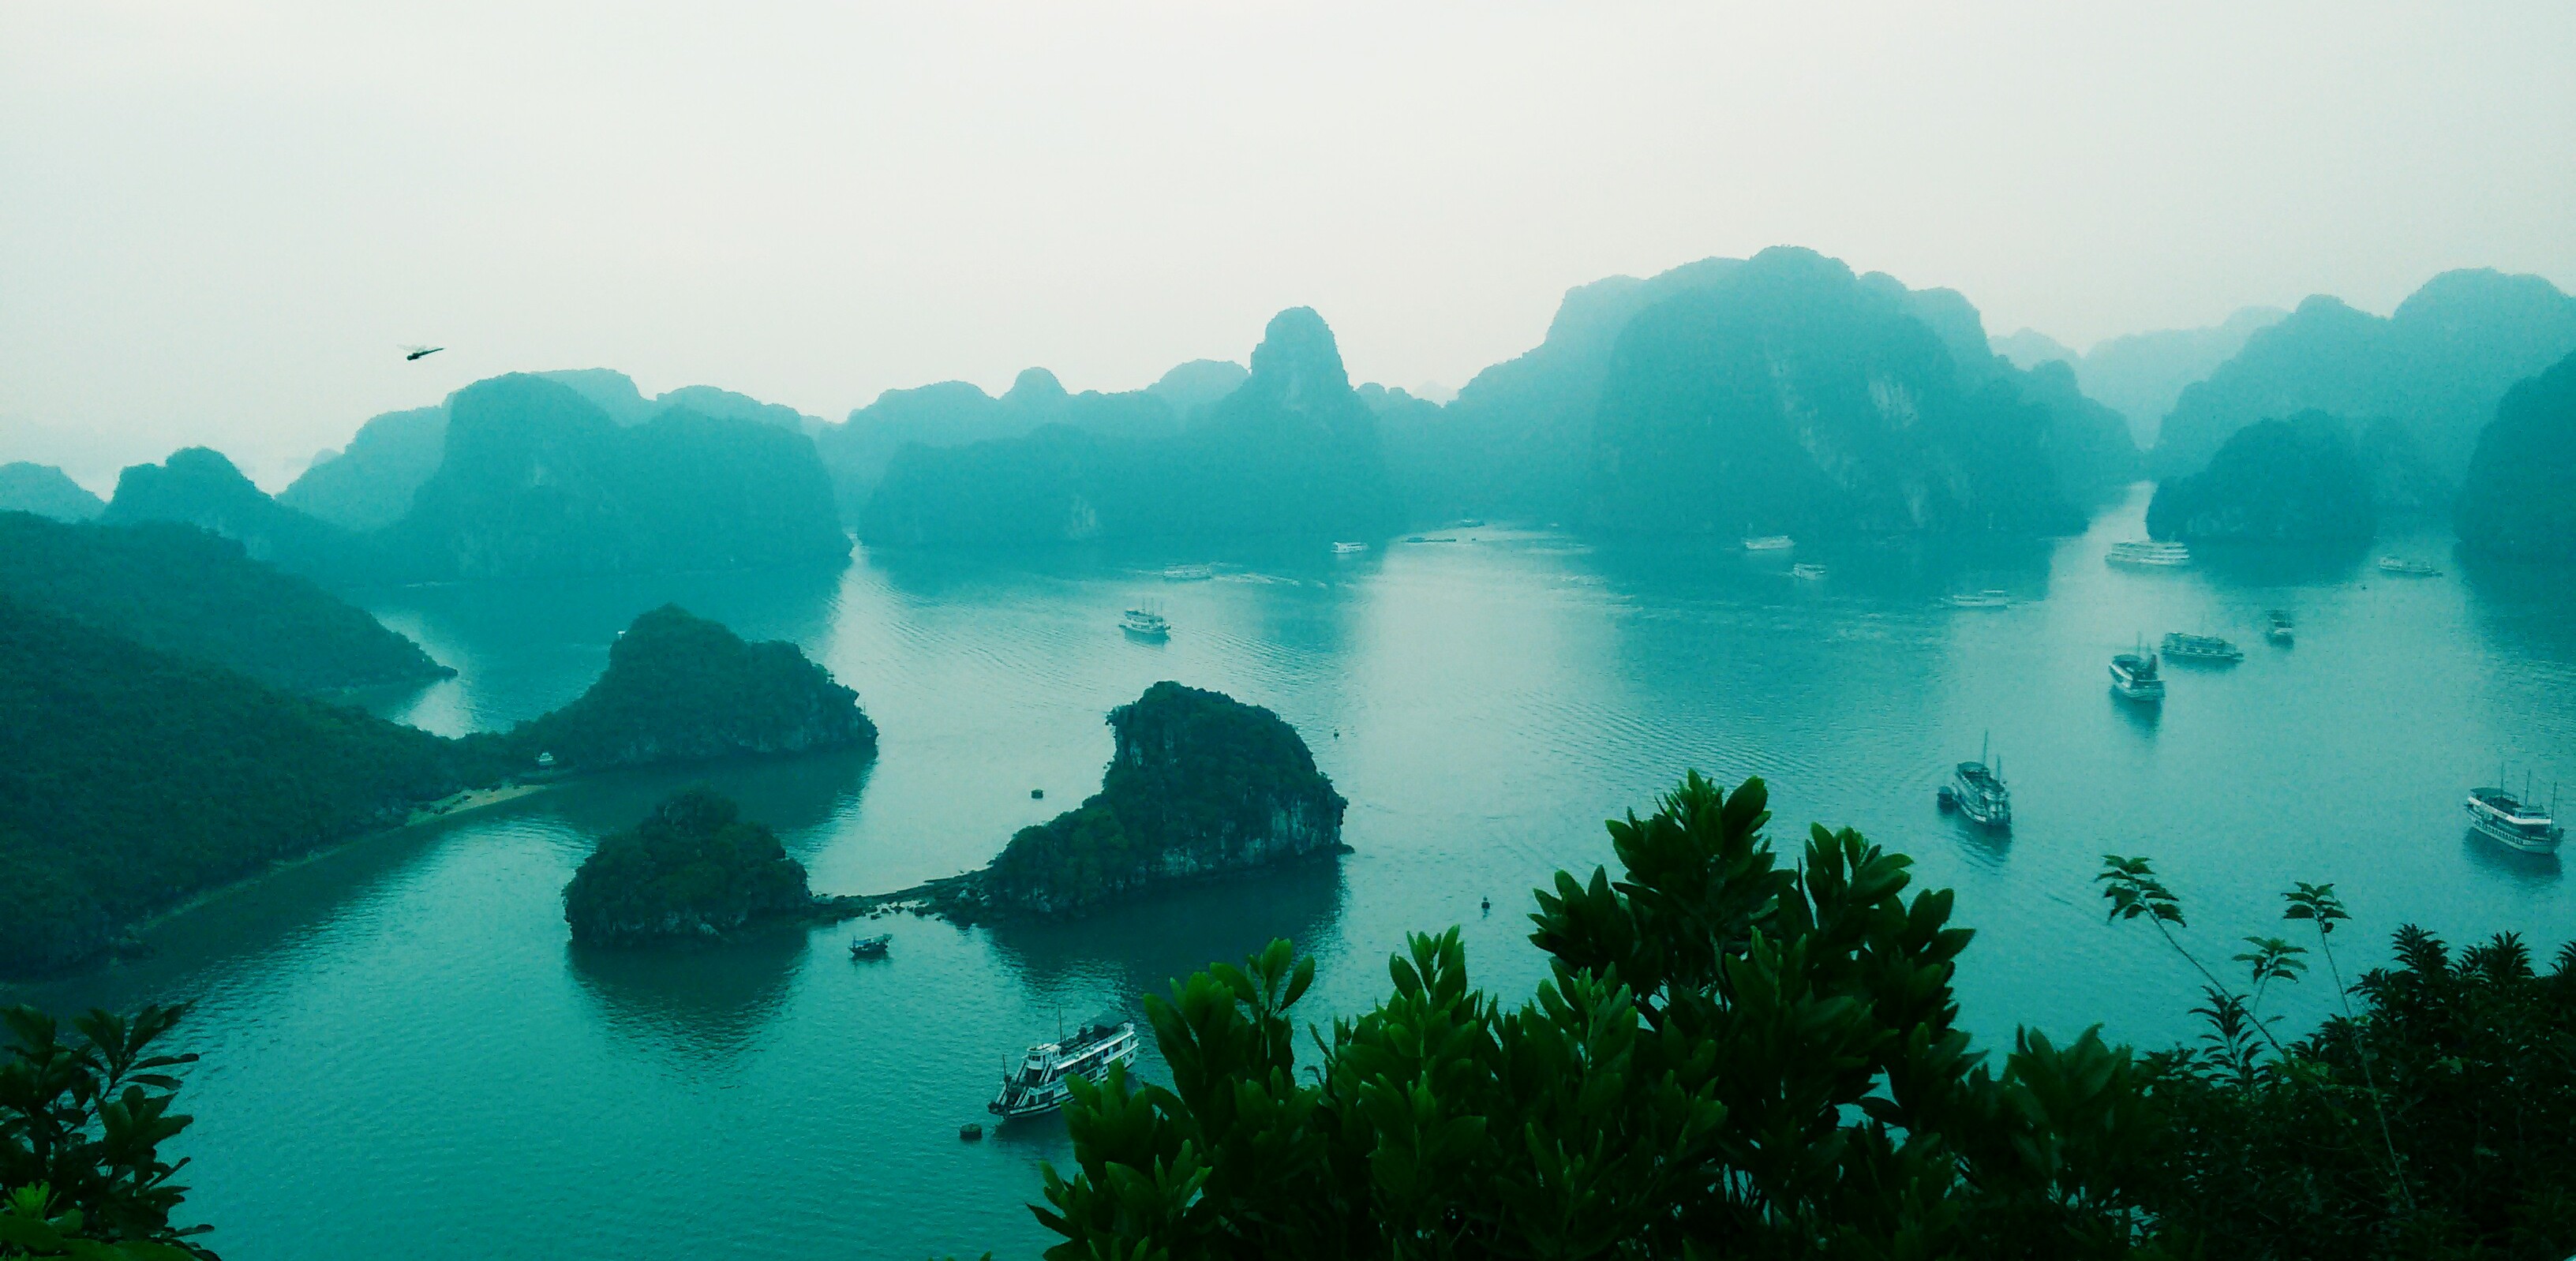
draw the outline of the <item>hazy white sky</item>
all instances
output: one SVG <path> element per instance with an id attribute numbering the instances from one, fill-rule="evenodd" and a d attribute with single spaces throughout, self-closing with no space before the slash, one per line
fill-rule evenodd
<path id="1" fill-rule="evenodd" d="M 2074 344 L 2329 291 L 2381 312 L 2438 269 L 2483 264 L 2576 282 L 2576 4 L 1912 4 L 1128 2 L 724 4 L 239 1 L 151 4 L 0 0 L 0 457 L 56 461 L 103 489 L 118 466 L 198 441 L 226 450 L 273 488 L 373 412 L 431 402 L 463 382 L 513 368 L 617 366 L 651 391 L 711 382 L 836 419 L 885 388 L 962 377 L 998 389 L 1025 365 L 1051 366 L 1074 388 L 1133 388 L 1187 357 L 1241 358 L 1275 309 L 1309 303 L 1333 324 L 1356 378 L 1451 384 L 1534 343 L 1567 286 L 1787 242 L 1970 296 L 1999 333 L 2029 324 Z M 397 353 L 413 341 L 452 347 L 413 365 Z"/>

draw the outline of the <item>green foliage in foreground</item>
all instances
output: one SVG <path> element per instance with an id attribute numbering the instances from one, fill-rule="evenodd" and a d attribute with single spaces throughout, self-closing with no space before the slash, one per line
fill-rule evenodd
<path id="1" fill-rule="evenodd" d="M 1295 1063 L 1293 1010 L 1315 973 L 1280 941 L 1239 967 L 1216 966 L 1145 1002 L 1173 1084 L 1076 1083 L 1067 1111 L 1077 1165 L 1068 1177 L 1049 1167 L 1039 1219 L 1063 1237 L 1050 1260 L 1256 1257 L 2225 1258 L 2558 1258 L 2576 1241 L 2576 950 L 2543 977 L 2509 937 L 2459 957 L 2414 929 L 2399 933 L 2400 967 L 2368 973 L 2352 991 L 2362 1003 L 2303 1042 L 2280 1043 L 2259 1010 L 2266 993 L 2306 971 L 2308 948 L 2279 936 L 2247 938 L 2245 991 L 2224 984 L 2183 942 L 2183 906 L 2143 859 L 2112 858 L 2102 876 L 2114 919 L 2149 923 L 2209 980 L 2204 1045 L 2141 1056 L 2088 1032 L 2064 1046 L 2026 1029 L 1996 1067 L 1959 1030 L 1952 981 L 1969 932 L 1949 924 L 1949 892 L 1908 893 L 1908 862 L 1850 833 L 1813 829 L 1799 865 L 1784 867 L 1763 834 L 1765 788 L 1755 779 L 1728 795 L 1694 773 L 1650 816 L 1610 824 L 1622 878 L 1560 876 L 1532 916 L 1554 976 L 1515 1009 L 1471 987 L 1457 933 L 1417 937 L 1390 963 L 1395 991 L 1358 1019 L 1336 1020 L 1316 1063 Z M 2327 938 L 2344 913 L 2330 886 L 2300 886 L 2284 913 L 2342 983 Z"/>
<path id="2" fill-rule="evenodd" d="M 185 1261 L 205 1254 L 181 1241 L 208 1228 L 172 1228 L 170 1221 L 186 1190 L 171 1181 L 180 1166 L 161 1159 L 157 1148 L 185 1128 L 192 1118 L 170 1111 L 179 1082 L 165 1071 L 197 1057 L 156 1053 L 152 1046 L 180 1020 L 180 1008 L 146 1007 L 130 1019 L 97 1010 L 72 1022 L 77 1037 L 67 1037 L 57 1021 L 29 1007 L 0 1009 L 11 1042 L 0 1062 L 0 1256 L 64 1256 L 102 1261 Z"/>
<path id="3" fill-rule="evenodd" d="M 2065 1047 L 2026 1033 L 1999 1073 L 1980 1065 L 1957 1021 L 1951 979 L 1969 932 L 1950 926 L 1948 892 L 1907 893 L 1909 863 L 1848 832 L 1813 831 L 1800 868 L 1784 867 L 1763 836 L 1765 789 L 1757 779 L 1729 795 L 1694 773 L 1649 817 L 1611 825 L 1624 879 L 1561 877 L 1540 899 L 1534 940 L 1554 958 L 1554 978 L 1515 1010 L 1470 987 L 1458 935 L 1417 936 L 1392 965 L 1395 992 L 1365 1016 L 1335 1022 L 1320 1064 L 1298 1074 L 1290 1012 L 1314 974 L 1279 942 L 1241 969 L 1217 966 L 1147 1006 L 1174 1085 L 1134 1087 L 1118 1074 L 1067 1108 L 1079 1167 L 1069 1180 L 1049 1174 L 1041 1220 L 1068 1238 L 1050 1258 L 1298 1256 L 1771 1257 L 2090 1256 L 2123 1254 L 2141 1237 L 2143 1208 L 2113 1174 L 2146 1159 L 2154 1133 L 2129 1057 L 2088 1034 Z"/>

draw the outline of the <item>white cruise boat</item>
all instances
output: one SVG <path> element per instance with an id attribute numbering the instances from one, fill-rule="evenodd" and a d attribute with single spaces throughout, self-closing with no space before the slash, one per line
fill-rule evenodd
<path id="1" fill-rule="evenodd" d="M 1988 589 L 1973 593 L 1955 593 L 1944 598 L 1951 607 L 1966 609 L 1990 609 L 2009 608 L 2011 601 L 2008 591 L 1996 589 Z"/>
<path id="2" fill-rule="evenodd" d="M 2188 566 L 2192 561 L 2187 547 L 2181 543 L 2138 540 L 2114 543 L 2105 557 L 2108 564 L 2155 568 L 2170 568 Z"/>
<path id="3" fill-rule="evenodd" d="M 1122 615 L 1121 628 L 1129 634 L 1142 638 L 1161 640 L 1170 638 L 1170 624 L 1158 611 L 1142 608 L 1131 608 Z"/>
<path id="4" fill-rule="evenodd" d="M 2155 653 L 2142 650 L 2113 656 L 2109 668 L 2112 691 L 2123 699 L 2160 702 L 2165 694 L 2165 685 L 2158 670 L 2158 659 Z"/>
<path id="5" fill-rule="evenodd" d="M 2564 828 L 2555 823 L 2551 812 L 2516 796 L 2501 787 L 2483 787 L 2470 790 L 2464 805 L 2473 827 L 2478 831 L 2510 847 L 2527 852 L 2544 854 L 2555 853 L 2563 838 Z"/>
<path id="6" fill-rule="evenodd" d="M 1800 562 L 1792 565 L 1790 572 L 1792 577 L 1803 580 L 1821 580 L 1827 576 L 1827 568 L 1824 564 L 1809 562 Z"/>
<path id="7" fill-rule="evenodd" d="M 1366 551 L 1368 545 L 1364 542 L 1333 542 L 1332 547 L 1333 554 L 1344 555 L 1361 553 Z"/>
<path id="8" fill-rule="evenodd" d="M 2376 566 L 2383 572 L 2405 576 L 2420 577 L 2440 576 L 2442 570 L 2428 562 L 2397 557 L 2392 555 L 2379 558 Z"/>
<path id="9" fill-rule="evenodd" d="M 1981 760 L 1956 764 L 1952 782 L 1939 788 L 1937 795 L 1942 808 L 1957 811 L 1979 826 L 2008 831 L 2011 825 L 2010 793 L 2003 781 L 1999 762 L 1988 764 L 1986 750 L 1981 746 Z"/>
<path id="10" fill-rule="evenodd" d="M 1104 1016 L 1082 1027 L 1071 1037 L 1030 1047 L 1020 1062 L 1004 1074 L 1001 1090 L 987 1110 L 1005 1118 L 1043 1113 L 1056 1109 L 1070 1094 L 1066 1081 L 1074 1076 L 1097 1081 L 1112 1066 L 1133 1060 L 1139 1048 L 1134 1022 Z"/>
<path id="11" fill-rule="evenodd" d="M 1772 551 L 1789 550 L 1795 548 L 1795 542 L 1792 537 L 1784 535 L 1748 537 L 1742 541 L 1743 548 L 1748 551 Z"/>
<path id="12" fill-rule="evenodd" d="M 2231 642 L 2221 637 L 2169 632 L 2162 639 L 2162 656 L 2173 660 L 2219 664 L 2236 664 L 2245 660 L 2245 653 Z"/>
<path id="13" fill-rule="evenodd" d="M 1207 565 L 1174 565 L 1165 568 L 1160 575 L 1167 581 L 1204 581 L 1213 578 L 1212 568 Z"/>

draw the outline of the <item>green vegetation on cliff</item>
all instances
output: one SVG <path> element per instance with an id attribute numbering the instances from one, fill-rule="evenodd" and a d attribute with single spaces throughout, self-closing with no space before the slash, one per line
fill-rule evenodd
<path id="1" fill-rule="evenodd" d="M 1161 882 L 1338 852 L 1345 801 L 1321 772 L 1295 729 L 1266 708 L 1246 705 L 1221 694 L 1164 681 L 1107 716 L 1116 744 L 1099 793 L 1053 821 L 1021 830 L 986 870 L 968 879 L 970 904 L 1051 914 L 1083 910 Z"/>
<path id="2" fill-rule="evenodd" d="M 1603 385 L 1593 443 L 1591 520 L 1607 529 L 1632 533 L 1814 536 L 1906 532 L 2062 532 L 2080 525 L 2083 493 L 2065 484 L 2052 443 L 2058 417 L 2008 379 L 2011 367 L 1983 349 L 1973 310 L 1953 295 L 1918 293 L 1882 276 L 1860 277 L 1835 260 L 1803 250 L 1775 248 L 1634 316 L 1617 340 Z M 2116 419 L 2091 415 L 2091 427 L 2116 431 Z"/>
<path id="3" fill-rule="evenodd" d="M 232 672 L 144 647 L 77 621 L 0 597 L 0 974 L 28 973 L 67 965 L 108 947 L 131 923 L 200 889 L 404 819 L 413 805 L 500 777 L 501 767 L 487 752 L 366 715 L 273 690 Z"/>
<path id="4" fill-rule="evenodd" d="M 658 938 L 720 935 L 763 917 L 804 912 L 814 904 L 803 865 L 788 857 L 769 827 L 740 819 L 735 802 L 701 786 L 665 800 L 634 828 L 604 836 L 564 889 L 564 915 L 577 942 L 628 943 Z"/>
<path id="5" fill-rule="evenodd" d="M 1911 891 L 1910 861 L 1851 832 L 1812 827 L 1794 864 L 1773 848 L 1762 781 L 1726 793 L 1694 773 L 1650 815 L 1609 822 L 1620 875 L 1559 873 L 1529 916 L 1552 973 L 1519 1004 L 1472 987 L 1459 931 L 1415 935 L 1390 964 L 1394 987 L 1369 1010 L 1312 1032 L 1296 1009 L 1316 975 L 1282 940 L 1238 966 L 1218 965 L 1143 999 L 1171 1084 L 1075 1081 L 1066 1111 L 1074 1168 L 1046 1179 L 1038 1218 L 1063 1238 L 1048 1260 L 1338 1256 L 2103 1259 L 2256 1258 L 2278 1261 L 2555 1260 L 2576 1241 L 2576 945 L 2544 975 L 2512 936 L 2458 954 L 2412 927 L 2397 933 L 2395 966 L 2364 974 L 2337 1016 L 2296 1042 L 2274 1032 L 2263 1002 L 2314 964 L 2344 987 L 2333 927 L 2348 916 L 2329 884 L 2285 893 L 2280 937 L 2250 937 L 2233 985 L 2191 949 L 2182 905 L 2143 859 L 2107 858 L 2101 880 L 2114 922 L 2143 919 L 2208 981 L 2197 1044 L 2142 1056 L 2089 1030 L 2067 1042 L 2024 1028 L 2002 1054 L 1977 1049 L 1963 1023 L 1957 980 L 1973 933 L 1954 924 L 1949 890 Z"/>
<path id="6" fill-rule="evenodd" d="M 146 1006 L 129 1019 L 97 1009 L 64 1023 L 29 1006 L 0 1007 L 0 1144 L 0 1256 L 70 1257 L 85 1261 L 200 1261 L 213 1255 L 187 1242 L 210 1227 L 171 1224 L 188 1188 L 174 1183 L 182 1163 L 164 1159 L 158 1148 L 188 1128 L 194 1118 L 172 1111 L 181 1081 L 169 1072 L 198 1058 L 156 1046 L 181 1019 L 184 1008 Z"/>
<path id="7" fill-rule="evenodd" d="M 504 743 L 521 760 L 551 753 L 555 765 L 575 769 L 703 759 L 738 754 L 777 754 L 836 748 L 873 748 L 877 733 L 852 690 L 835 682 L 829 671 L 786 642 L 747 643 L 721 624 L 666 605 L 639 616 L 611 647 L 607 671 L 580 698 L 550 714 L 520 725 L 505 737 L 472 737 Z"/>
<path id="8" fill-rule="evenodd" d="M 2576 354 L 2569 355 L 2543 373 L 2512 388 L 2498 406 L 2495 418 L 2482 432 L 2455 512 L 2456 529 L 2463 546 L 2477 552 L 2559 561 L 2576 560 Z"/>
<path id="9" fill-rule="evenodd" d="M 314 584 L 250 559 L 241 544 L 189 526 L 158 522 L 129 526 L 64 524 L 20 513 L 0 513 L 0 595 L 70 616 L 147 647 L 231 669 L 270 686 L 304 692 L 421 682 L 451 674 L 416 645 Z"/>
<path id="10" fill-rule="evenodd" d="M 2199 474 L 2165 479 L 2157 488 L 2145 517 L 2151 537 L 2199 542 L 2292 542 L 2367 541 L 2376 531 L 2373 476 L 2345 422 L 2324 413 L 2308 412 L 2288 419 L 2260 421 L 2234 433 Z"/>

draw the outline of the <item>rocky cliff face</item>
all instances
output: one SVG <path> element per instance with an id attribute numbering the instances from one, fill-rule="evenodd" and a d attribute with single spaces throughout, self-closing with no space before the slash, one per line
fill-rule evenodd
<path id="1" fill-rule="evenodd" d="M 1981 350 L 1973 309 L 1942 291 L 1911 291 L 1886 276 L 1856 276 L 1844 264 L 1809 251 L 1775 247 L 1725 273 L 1709 286 L 1677 295 L 1637 314 L 1618 338 L 1604 378 L 1592 454 L 1593 523 L 1621 533 L 1716 535 L 1787 533 L 1801 537 L 1916 532 L 2054 533 L 2079 528 L 2083 517 L 2063 487 L 2053 444 L 2063 426 L 2046 404 L 2026 396 L 2011 365 Z"/>
<path id="2" fill-rule="evenodd" d="M 1340 829 L 1347 803 L 1314 766 L 1310 752 L 1293 728 L 1266 709 L 1242 704 L 1220 694 L 1163 681 L 1109 715 L 1116 746 L 1099 794 L 1051 822 L 1022 830 L 988 869 L 938 887 L 932 900 L 953 913 L 1078 913 L 1170 882 L 1342 853 Z"/>

